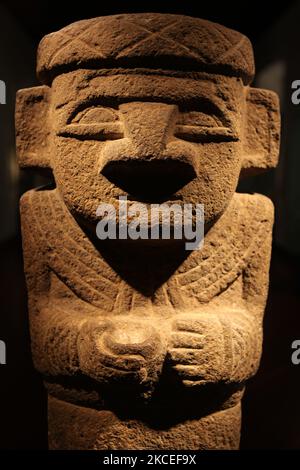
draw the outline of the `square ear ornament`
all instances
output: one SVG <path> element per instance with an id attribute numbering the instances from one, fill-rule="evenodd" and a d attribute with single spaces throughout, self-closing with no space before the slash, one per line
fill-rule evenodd
<path id="1" fill-rule="evenodd" d="M 279 100 L 277 94 L 269 90 L 245 87 L 246 99 L 246 118 L 244 130 L 243 149 L 244 152 L 241 173 L 241 177 L 251 175 L 257 174 L 266 170 L 276 167 L 278 161 L 280 141 L 280 117 Z"/>
<path id="2" fill-rule="evenodd" d="M 19 164 L 21 168 L 34 168 L 51 169 L 49 148 L 48 144 L 49 136 L 49 125 L 48 120 L 49 108 L 50 88 L 46 86 L 31 87 L 33 88 L 22 89 L 17 92 L 15 116 L 16 138 L 16 147 Z"/>

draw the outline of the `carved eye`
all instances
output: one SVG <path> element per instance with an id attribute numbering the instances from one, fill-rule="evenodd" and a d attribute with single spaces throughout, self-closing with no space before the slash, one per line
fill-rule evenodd
<path id="1" fill-rule="evenodd" d="M 116 112 L 110 108 L 96 107 L 92 107 L 82 111 L 78 113 L 72 121 L 72 123 L 82 123 L 80 124 L 89 123 L 99 123 L 112 122 L 118 120 L 118 116 Z"/>
<path id="2" fill-rule="evenodd" d="M 178 122 L 179 125 L 197 126 L 202 127 L 215 127 L 222 126 L 222 122 L 221 121 L 217 116 L 196 111 L 192 111 L 190 112 L 181 113 Z"/>
<path id="3" fill-rule="evenodd" d="M 123 138 L 123 133 L 122 124 L 119 119 L 117 111 L 113 109 L 99 106 L 92 106 L 81 111 L 76 114 L 71 121 L 57 132 L 57 135 L 65 137 L 73 137 L 82 140 L 113 140 Z"/>
<path id="4" fill-rule="evenodd" d="M 231 125 L 225 117 L 226 116 L 221 116 L 221 112 L 219 113 L 212 109 L 208 110 L 208 112 L 196 111 L 181 112 L 179 116 L 175 130 L 175 136 L 181 139 L 193 142 L 211 142 L 234 141 L 238 140 L 238 137 L 233 130 Z"/>

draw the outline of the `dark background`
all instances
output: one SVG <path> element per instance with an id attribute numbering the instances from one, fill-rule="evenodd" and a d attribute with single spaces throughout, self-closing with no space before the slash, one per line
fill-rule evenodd
<path id="1" fill-rule="evenodd" d="M 263 355 L 259 373 L 249 383 L 243 405 L 243 427 L 241 449 L 259 448 L 264 449 L 300 448 L 300 367 L 291 363 L 291 343 L 300 337 L 300 182 L 300 157 L 300 108 L 291 103 L 291 82 L 300 78 L 300 2 L 286 1 L 264 5 L 262 1 L 205 2 L 164 2 L 144 1 L 139 4 L 127 1 L 119 2 L 83 2 L 23 1 L 8 0 L 0 2 L 0 78 L 7 84 L 7 105 L 0 105 L 0 337 L 7 344 L 7 365 L 0 365 L 0 449 L 44 449 L 47 444 L 47 424 L 45 397 L 40 378 L 33 370 L 30 356 L 26 301 L 18 218 L 17 202 L 21 193 L 40 182 L 32 173 L 25 174 L 18 172 L 15 155 L 13 117 L 15 93 L 16 89 L 37 84 L 34 73 L 36 47 L 43 36 L 76 20 L 115 13 L 148 11 L 178 13 L 212 20 L 246 34 L 253 43 L 257 68 L 257 77 L 255 85 L 273 89 L 280 94 L 282 110 L 282 142 L 279 168 L 266 175 L 253 178 L 241 186 L 241 190 L 262 192 L 272 198 L 276 207 L 276 220 L 270 278 L 270 289 L 265 318 L 265 337 Z"/>

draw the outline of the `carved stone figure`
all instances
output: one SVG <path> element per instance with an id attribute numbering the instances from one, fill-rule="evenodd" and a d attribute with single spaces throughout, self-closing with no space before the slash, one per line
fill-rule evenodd
<path id="1" fill-rule="evenodd" d="M 279 107 L 274 92 L 248 87 L 254 75 L 252 48 L 248 39 L 239 33 L 208 21 L 183 16 L 152 14 L 119 15 L 79 21 L 45 37 L 40 43 L 37 62 L 38 76 L 43 85 L 18 91 L 16 111 L 17 147 L 21 167 L 53 173 L 53 185 L 28 191 L 21 199 L 21 215 L 25 271 L 27 283 L 33 360 L 37 370 L 43 375 L 49 398 L 49 445 L 51 449 L 234 449 L 239 447 L 242 397 L 246 381 L 255 374 L 259 364 L 262 344 L 262 322 L 267 293 L 273 217 L 273 204 L 263 195 L 236 193 L 239 178 L 274 167 L 278 158 L 279 136 Z M 188 252 L 181 240 L 99 240 L 96 236 L 97 208 L 103 201 L 117 207 L 121 195 L 128 196 L 128 205 L 138 201 L 205 205 L 204 247 Z"/>

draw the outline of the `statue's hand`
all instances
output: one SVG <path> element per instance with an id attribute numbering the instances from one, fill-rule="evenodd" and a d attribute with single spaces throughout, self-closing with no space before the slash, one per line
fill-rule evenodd
<path id="1" fill-rule="evenodd" d="M 181 314 L 174 320 L 168 351 L 168 358 L 172 367 L 184 385 L 190 387 L 210 383 L 216 383 L 224 379 L 226 375 L 226 365 L 223 330 L 222 325 L 216 316 L 207 314 Z"/>
<path id="2" fill-rule="evenodd" d="M 120 380 L 124 381 L 131 385 L 146 385 L 151 382 L 156 382 L 163 364 L 163 360 L 165 356 L 165 350 L 159 332 L 148 322 L 124 318 L 111 320 L 102 319 L 86 322 L 82 328 L 79 336 L 78 347 L 79 364 L 82 372 L 103 384 L 119 383 Z"/>

